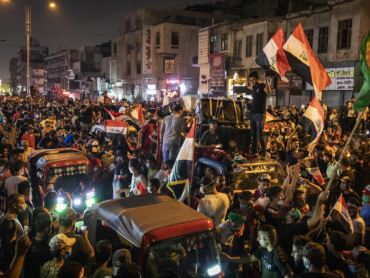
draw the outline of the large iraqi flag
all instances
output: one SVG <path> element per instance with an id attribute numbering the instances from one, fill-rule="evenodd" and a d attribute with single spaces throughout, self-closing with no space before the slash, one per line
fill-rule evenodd
<path id="1" fill-rule="evenodd" d="M 131 113 L 131 116 L 141 122 L 144 123 L 144 118 L 142 110 L 142 106 L 141 105 L 137 106 Z"/>
<path id="2" fill-rule="evenodd" d="M 276 62 L 278 70 L 283 77 L 288 70 L 296 74 L 302 78 L 312 86 L 314 87 L 316 96 L 320 101 L 322 98 L 322 91 L 332 83 L 330 78 L 319 60 L 312 50 L 310 45 L 306 37 L 301 23 L 300 22 L 283 47 L 277 51 Z"/>
<path id="3" fill-rule="evenodd" d="M 182 202 L 186 199 L 188 192 L 188 187 L 191 181 L 192 172 L 194 160 L 195 130 L 196 123 L 194 122 L 192 128 L 184 142 L 180 150 L 168 180 L 167 186 L 174 194 L 178 200 Z"/>
<path id="4" fill-rule="evenodd" d="M 322 108 L 319 102 L 316 97 L 314 97 L 307 109 L 303 115 L 299 123 L 299 124 L 306 132 L 308 134 L 311 136 L 311 141 L 309 145 L 308 146 L 308 151 L 312 151 L 319 139 L 324 127 L 324 113 Z"/>
<path id="5" fill-rule="evenodd" d="M 288 82 L 287 78 L 280 74 L 279 70 L 276 64 L 276 56 L 278 49 L 282 49 L 285 43 L 285 36 L 282 28 L 280 27 L 273 37 L 270 40 L 264 48 L 262 52 L 256 57 L 256 63 L 263 68 L 269 68 L 278 73 L 283 81 Z"/>
<path id="6" fill-rule="evenodd" d="M 316 180 L 319 185 L 322 186 L 325 184 L 325 181 L 320 171 L 317 163 L 314 157 L 310 157 L 301 161 L 301 165 L 305 167 L 309 174 L 313 176 L 314 180 Z"/>

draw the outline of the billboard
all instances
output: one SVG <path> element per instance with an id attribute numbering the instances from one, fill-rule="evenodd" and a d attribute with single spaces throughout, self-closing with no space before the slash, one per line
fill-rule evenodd
<path id="1" fill-rule="evenodd" d="M 153 65 L 152 62 L 152 48 L 153 34 L 153 30 L 152 25 L 144 25 L 143 28 L 143 41 L 142 45 L 143 49 L 142 51 L 143 55 L 143 73 L 146 74 L 151 74 Z"/>

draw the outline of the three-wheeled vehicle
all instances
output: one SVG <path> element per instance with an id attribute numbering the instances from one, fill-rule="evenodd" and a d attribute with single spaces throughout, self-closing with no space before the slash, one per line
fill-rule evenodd
<path id="1" fill-rule="evenodd" d="M 82 152 L 76 149 L 70 148 L 62 148 L 58 149 L 51 149 L 37 150 L 31 153 L 28 158 L 28 172 L 29 178 L 33 191 L 35 199 L 37 205 L 42 205 L 41 200 L 41 196 L 39 192 L 39 185 L 45 193 L 47 189 L 53 189 L 56 191 L 63 189 L 63 191 L 71 193 L 73 199 L 82 198 L 84 194 L 84 189 L 90 187 L 91 181 L 91 176 L 90 163 L 88 157 Z M 78 210 L 78 203 L 75 199 L 75 205 Z"/>
<path id="2" fill-rule="evenodd" d="M 106 235 L 99 236 L 98 221 L 103 221 L 110 227 L 124 238 L 140 249 L 139 262 L 143 270 L 142 277 L 151 278 L 156 278 L 160 272 L 166 269 L 173 269 L 181 278 L 194 277 L 223 277 L 224 275 L 221 270 L 215 237 L 214 225 L 211 219 L 180 202 L 173 199 L 163 194 L 147 194 L 105 201 L 94 205 L 84 213 L 84 224 L 87 228 L 90 242 L 94 247 L 97 241 Z"/>

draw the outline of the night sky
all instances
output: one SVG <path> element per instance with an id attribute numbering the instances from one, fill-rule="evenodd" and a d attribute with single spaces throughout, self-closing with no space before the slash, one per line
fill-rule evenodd
<path id="1" fill-rule="evenodd" d="M 122 16 L 127 13 L 145 7 L 170 8 L 183 8 L 191 4 L 208 2 L 205 0 L 192 0 L 191 3 L 184 0 L 136 0 L 132 1 L 122 0 L 57 0 L 53 1 L 37 0 L 29 0 L 33 7 L 32 14 L 32 37 L 37 38 L 41 45 L 49 46 L 49 54 L 56 53 L 59 47 L 70 49 L 77 48 L 81 46 L 94 46 L 108 41 L 117 35 L 119 30 Z M 26 45 L 25 26 L 25 14 L 23 4 L 28 0 L 0 0 L 0 40 L 7 40 L 4 42 L 0 42 L 0 78 L 9 78 L 9 61 L 11 57 L 16 57 L 17 50 L 21 45 Z M 45 5 L 50 2 L 54 2 L 57 6 L 53 9 Z"/>

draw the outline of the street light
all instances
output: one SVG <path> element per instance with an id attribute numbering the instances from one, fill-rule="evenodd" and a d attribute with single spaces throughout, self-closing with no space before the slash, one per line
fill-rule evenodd
<path id="1" fill-rule="evenodd" d="M 30 89 L 30 48 L 31 28 L 31 16 L 32 6 L 30 6 L 29 0 L 28 0 L 28 4 L 29 5 L 25 6 L 25 25 L 26 29 L 27 45 L 27 95 L 30 94 L 29 87 Z M 54 8 L 56 6 L 55 3 L 50 3 L 46 5 Z M 31 111 L 32 109 L 32 96 L 30 96 L 31 104 Z"/>

